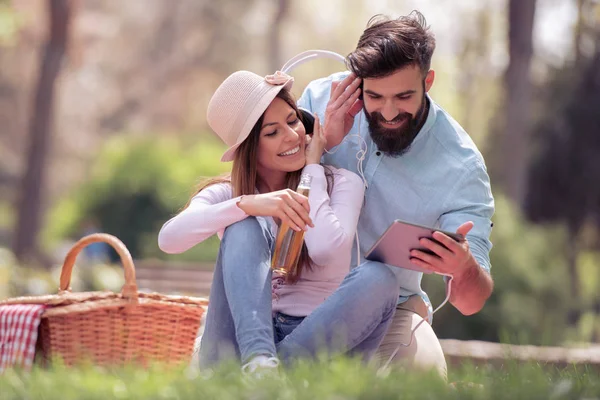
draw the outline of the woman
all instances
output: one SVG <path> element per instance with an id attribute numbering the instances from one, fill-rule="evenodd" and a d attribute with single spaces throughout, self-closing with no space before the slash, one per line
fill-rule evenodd
<path id="1" fill-rule="evenodd" d="M 221 160 L 233 162 L 231 176 L 213 180 L 198 191 L 181 213 L 164 224 L 159 234 L 159 247 L 167 253 L 181 253 L 217 233 L 222 240 L 213 278 L 205 327 L 200 350 L 200 363 L 204 368 L 233 356 L 241 360 L 245 372 L 279 365 L 275 346 L 288 335 L 337 288 L 349 271 L 352 245 L 364 194 L 363 182 L 357 175 L 346 170 L 322 167 L 319 163 L 326 141 L 319 120 L 315 118 L 313 138 L 307 135 L 301 114 L 289 92 L 294 79 L 280 72 L 263 78 L 248 71 L 238 71 L 227 78 L 216 91 L 208 106 L 208 124 L 229 147 Z M 270 270 L 271 251 L 278 226 L 283 221 L 296 230 L 306 230 L 297 276 L 282 276 Z M 312 181 L 309 198 L 294 192 L 302 173 L 311 175 Z M 242 241 L 251 250 L 240 254 L 238 245 Z M 358 90 L 350 96 L 355 100 L 359 94 Z"/>

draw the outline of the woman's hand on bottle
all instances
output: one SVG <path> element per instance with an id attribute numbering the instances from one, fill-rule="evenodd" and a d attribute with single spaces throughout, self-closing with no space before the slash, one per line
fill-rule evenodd
<path id="1" fill-rule="evenodd" d="M 278 191 L 254 195 L 243 195 L 237 206 L 247 214 L 253 216 L 269 216 L 279 218 L 283 223 L 287 223 L 291 228 L 297 231 L 305 230 L 307 225 L 314 228 L 314 226 L 309 215 L 309 207 L 308 198 L 290 189 L 286 189 Z"/>
<path id="2" fill-rule="evenodd" d="M 305 151 L 306 159 L 306 164 L 319 164 L 324 150 L 327 144 L 327 140 L 324 134 L 324 130 L 320 123 L 319 117 L 315 115 L 314 127 L 312 137 L 309 141 L 307 137 L 308 144 Z"/>

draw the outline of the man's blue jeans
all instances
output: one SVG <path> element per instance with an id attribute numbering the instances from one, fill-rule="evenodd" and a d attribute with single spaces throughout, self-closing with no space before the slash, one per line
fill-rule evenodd
<path id="1" fill-rule="evenodd" d="M 382 340 L 392 319 L 397 303 L 399 287 L 396 277 L 388 267 L 379 263 L 366 263 L 352 270 L 333 294 L 276 345 L 273 327 L 270 259 L 274 237 L 265 218 L 249 217 L 226 228 L 215 267 L 204 331 L 199 354 L 201 367 L 210 367 L 222 361 L 233 358 L 245 363 L 256 355 L 279 356 L 286 364 L 300 357 L 316 358 L 324 353 L 328 356 L 343 353 L 359 355 L 366 360 L 371 358 Z"/>

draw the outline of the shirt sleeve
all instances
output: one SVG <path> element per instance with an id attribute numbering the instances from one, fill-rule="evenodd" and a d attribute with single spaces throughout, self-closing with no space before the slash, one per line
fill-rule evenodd
<path id="1" fill-rule="evenodd" d="M 225 183 L 208 186 L 192 198 L 189 206 L 163 225 L 158 236 L 158 243 L 161 250 L 170 254 L 182 253 L 217 233 L 222 233 L 227 226 L 246 218 L 247 214 L 238 207 L 237 203 L 241 197 L 232 198 L 231 186 Z"/>
<path id="2" fill-rule="evenodd" d="M 344 78 L 344 74 L 339 76 L 335 74 L 328 77 L 317 79 L 310 82 L 304 90 L 300 98 L 297 103 L 299 107 L 305 108 L 314 114 L 318 115 L 324 123 L 325 110 L 329 101 L 331 85 L 334 80 L 340 80 Z"/>
<path id="3" fill-rule="evenodd" d="M 471 252 L 481 268 L 489 272 L 491 267 L 489 253 L 493 245 L 489 240 L 492 228 L 492 223 L 491 219 L 494 213 L 494 202 L 488 174 L 484 165 L 479 161 L 466 171 L 462 178 L 458 180 L 457 184 L 449 196 L 444 207 L 447 211 L 442 214 L 439 221 L 441 229 L 452 232 L 465 222 L 472 221 L 474 225 L 473 229 L 467 234 L 467 238 Z"/>
<path id="4" fill-rule="evenodd" d="M 316 112 L 313 108 L 312 101 L 313 94 L 312 93 L 312 83 L 306 87 L 301 96 L 297 102 L 297 106 L 304 108 L 312 113 Z"/>
<path id="5" fill-rule="evenodd" d="M 322 266 L 338 265 L 346 269 L 350 267 L 349 263 L 340 263 L 332 262 L 333 257 L 339 257 L 339 253 L 350 255 L 364 197 L 364 187 L 361 178 L 357 175 L 349 171 L 341 169 L 332 169 L 333 175 L 333 183 L 330 195 L 327 190 L 327 180 L 324 167 L 316 164 L 311 164 L 304 167 L 304 172 L 313 175 L 309 196 L 310 214 L 315 228 L 309 228 L 305 235 L 305 241 L 311 260 L 316 264 Z"/>

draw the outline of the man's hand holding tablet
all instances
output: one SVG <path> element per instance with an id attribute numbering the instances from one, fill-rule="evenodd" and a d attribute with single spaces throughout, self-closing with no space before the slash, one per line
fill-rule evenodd
<path id="1" fill-rule="evenodd" d="M 419 271 L 425 273 L 435 273 L 454 276 L 459 275 L 469 270 L 470 266 L 478 266 L 469 249 L 468 243 L 465 239 L 466 234 L 472 229 L 474 223 L 468 222 L 460 226 L 455 233 L 447 232 L 437 229 L 418 225 L 396 220 L 383 234 L 367 253 L 366 260 L 377 261 L 403 268 Z"/>

